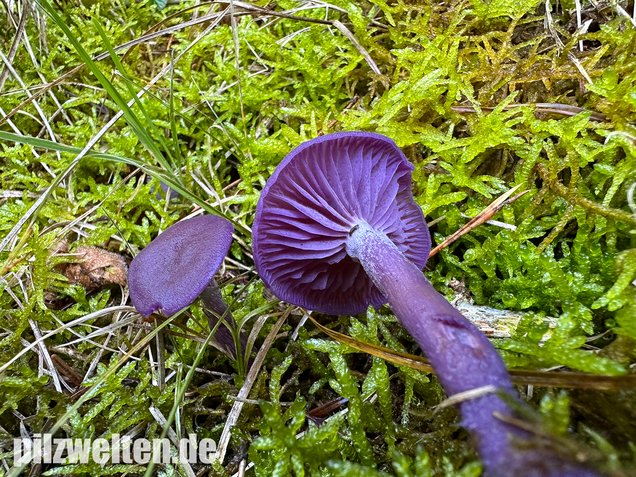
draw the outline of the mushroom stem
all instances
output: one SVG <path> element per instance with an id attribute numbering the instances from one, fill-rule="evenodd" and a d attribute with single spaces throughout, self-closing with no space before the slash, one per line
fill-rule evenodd
<path id="1" fill-rule="evenodd" d="M 236 323 L 231 312 L 221 293 L 216 281 L 214 277 L 200 295 L 200 298 L 203 305 L 203 310 L 208 318 L 210 329 L 214 330 L 216 327 L 215 339 L 220 346 L 230 353 L 233 358 L 238 358 L 234 336 L 230 327 L 236 328 Z M 244 335 L 241 332 L 240 341 L 242 345 L 241 349 L 244 350 L 246 342 Z M 219 323 L 221 317 L 225 323 Z"/>
<path id="2" fill-rule="evenodd" d="M 205 289 L 201 292 L 200 298 L 204 306 L 218 315 L 219 317 L 224 316 L 230 323 L 234 321 L 231 313 L 228 309 L 229 307 L 223 298 L 216 280 L 213 278 Z"/>
<path id="3" fill-rule="evenodd" d="M 555 455 L 545 456 L 546 452 L 528 450 L 528 445 L 518 444 L 530 437 L 529 433 L 507 422 L 514 414 L 509 404 L 518 400 L 504 363 L 498 353 L 484 334 L 453 307 L 438 293 L 415 265 L 407 259 L 387 235 L 374 229 L 367 222 L 362 222 L 352 228 L 346 244 L 346 252 L 360 263 L 375 285 L 386 298 L 396 316 L 417 342 L 428 357 L 442 385 L 449 396 L 472 391 L 472 395 L 461 401 L 462 423 L 477 440 L 477 445 L 488 475 L 513 475 L 512 468 L 518 468 L 524 476 L 535 464 L 547 472 L 538 475 L 550 476 L 599 475 Z M 546 461 L 551 461 L 552 468 L 545 468 Z"/>

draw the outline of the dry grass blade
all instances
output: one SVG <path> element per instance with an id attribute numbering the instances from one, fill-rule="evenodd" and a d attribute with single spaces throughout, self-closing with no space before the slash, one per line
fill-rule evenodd
<path id="1" fill-rule="evenodd" d="M 344 26 L 340 21 L 336 20 L 332 24 L 346 37 L 347 37 L 364 58 L 371 69 L 374 73 L 380 75 L 381 71 L 368 52 L 357 40 L 351 31 Z"/>
<path id="2" fill-rule="evenodd" d="M 576 18 L 577 25 L 577 29 L 581 28 L 582 21 L 581 2 L 580 0 L 575 0 Z M 579 42 L 579 49 L 582 53 L 584 47 L 583 46 L 583 42 L 581 39 Z"/>
<path id="3" fill-rule="evenodd" d="M 105 308 L 78 318 L 64 324 L 58 328 L 47 333 L 25 347 L 10 360 L 0 367 L 0 373 L 5 371 L 22 356 L 41 344 L 47 339 L 58 333 L 71 328 L 82 323 L 113 313 L 122 311 L 127 312 L 136 312 L 135 308 L 128 306 L 115 306 L 113 307 Z"/>
<path id="4" fill-rule="evenodd" d="M 498 389 L 497 387 L 490 385 L 472 389 L 451 396 L 446 399 L 439 404 L 435 409 L 438 410 L 456 405 L 469 400 L 476 399 L 485 395 L 497 393 Z"/>
<path id="5" fill-rule="evenodd" d="M 509 371 L 513 380 L 516 384 L 531 385 L 542 387 L 552 387 L 601 391 L 622 391 L 630 389 L 636 389 L 636 375 L 614 376 L 593 375 L 593 374 L 562 371 L 542 371 L 514 369 Z"/>
<path id="6" fill-rule="evenodd" d="M 48 368 L 48 374 L 50 374 L 52 378 L 54 387 L 57 392 L 62 392 L 62 386 L 61 384 L 62 380 L 57 371 L 57 369 L 46 346 L 42 340 L 42 335 L 37 324 L 33 319 L 29 319 L 29 324 L 32 330 L 42 357 Z M 42 368 L 39 373 L 43 373 Z"/>
<path id="7" fill-rule="evenodd" d="M 93 339 L 105 335 L 112 336 L 116 330 L 126 327 L 135 323 L 138 321 L 138 315 L 132 312 L 131 316 L 124 319 L 115 321 L 109 325 L 97 327 L 94 331 L 86 335 L 82 335 L 69 328 L 69 330 L 73 335 L 77 336 L 77 338 L 58 345 L 58 349 L 68 348 L 80 343 L 88 343 L 94 346 L 100 346 Z M 107 351 L 113 352 L 114 350 L 106 348 Z"/>
<path id="8" fill-rule="evenodd" d="M 14 77 L 27 96 L 32 96 L 27 86 L 18 73 L 13 67 L 9 58 L 7 58 L 0 50 L 0 59 L 4 62 L 6 70 Z M 51 125 L 40 105 L 37 100 L 33 100 L 33 105 L 41 119 L 43 126 L 46 130 L 52 141 L 56 142 L 56 138 Z M 57 154 L 59 161 L 60 157 L 59 151 Z M 50 171 L 48 172 L 55 176 Z"/>
<path id="9" fill-rule="evenodd" d="M 405 353 L 398 352 L 388 348 L 363 342 L 346 335 L 330 329 L 320 324 L 317 320 L 310 316 L 309 318 L 316 327 L 329 336 L 339 342 L 359 351 L 375 356 L 397 365 L 401 365 L 427 373 L 432 373 L 433 369 L 426 359 L 422 357 Z"/>
<path id="10" fill-rule="evenodd" d="M 157 360 L 156 366 L 157 372 L 157 384 L 160 390 L 165 389 L 166 379 L 165 352 L 164 330 L 157 331 L 156 337 L 155 344 L 156 342 Z M 151 347 L 149 347 L 149 352 L 151 352 Z M 155 320 L 155 327 L 157 324 Z"/>
<path id="11" fill-rule="evenodd" d="M 512 195 L 521 185 L 521 183 L 506 192 L 499 197 L 489 205 L 481 212 L 458 230 L 445 239 L 445 240 L 430 251 L 429 258 L 433 256 L 465 234 L 471 231 L 480 225 L 489 220 L 506 205 L 516 200 L 528 192 L 524 191 L 512 197 Z"/>
<path id="12" fill-rule="evenodd" d="M 607 120 L 606 116 L 601 113 L 590 111 L 584 108 L 567 104 L 557 103 L 511 103 L 504 106 L 502 110 L 509 110 L 520 107 L 526 106 L 533 107 L 536 113 L 551 113 L 569 117 L 575 116 L 581 113 L 590 113 L 590 119 L 601 122 Z M 458 105 L 451 108 L 454 111 L 462 113 L 475 113 L 476 111 L 475 107 L 471 105 Z M 491 111 L 495 109 L 493 106 L 480 106 L 481 109 L 485 111 Z"/>
<path id="13" fill-rule="evenodd" d="M 634 28 L 636 28 L 636 2 L 634 5 L 634 15 L 632 18 L 629 14 L 618 2 L 614 2 L 614 6 L 616 10 L 619 15 L 625 18 L 631 23 Z"/>
<path id="14" fill-rule="evenodd" d="M 636 388 L 636 375 L 616 376 L 604 376 L 573 372 L 522 370 L 514 369 L 509 371 L 514 384 L 579 389 L 585 389 L 601 391 L 617 391 Z M 433 369 L 426 358 L 419 356 L 395 351 L 389 348 L 360 341 L 349 336 L 332 330 L 323 326 L 312 317 L 309 317 L 315 326 L 323 332 L 337 341 L 357 350 L 385 360 L 393 364 L 406 367 L 428 373 L 434 373 Z"/>
<path id="15" fill-rule="evenodd" d="M 4 68 L 0 73 L 0 90 L 1 92 L 9 73 L 9 66 L 13 61 L 17 53 L 18 47 L 26 25 L 26 21 L 29 17 L 31 12 L 31 5 L 28 1 L 23 3 L 23 8 L 12 44 L 7 55 L 7 60 Z"/>
<path id="16" fill-rule="evenodd" d="M 244 400 L 248 398 L 249 394 L 268 353 L 281 327 L 291 312 L 291 308 L 288 308 L 279 318 L 270 331 L 258 352 L 254 361 L 248 372 L 244 383 L 239 392 L 226 421 L 225 425 L 219 440 L 215 458 L 219 463 L 223 463 L 229 442 L 232 428 L 236 425 L 244 404 Z"/>
<path id="17" fill-rule="evenodd" d="M 168 421 L 161 411 L 155 406 L 149 407 L 149 411 L 155 420 L 161 428 L 166 428 Z M 179 463 L 182 467 L 187 477 L 196 477 L 197 474 L 195 473 L 190 464 L 186 458 L 180 458 Z M 167 432 L 167 436 L 178 451 L 180 452 L 180 447 L 179 438 L 174 430 L 170 426 Z"/>

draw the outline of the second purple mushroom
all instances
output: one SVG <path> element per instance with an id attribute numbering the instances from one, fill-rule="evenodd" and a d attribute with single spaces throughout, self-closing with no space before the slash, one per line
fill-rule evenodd
<path id="1" fill-rule="evenodd" d="M 430 251 L 430 236 L 420 207 L 414 202 L 411 190 L 411 174 L 413 167 L 393 141 L 382 135 L 363 132 L 328 134 L 300 145 L 283 160 L 267 183 L 258 204 L 253 229 L 253 247 L 256 267 L 265 284 L 281 299 L 290 303 L 328 314 L 355 314 L 388 302 L 396 316 L 428 356 L 448 396 L 469 393 L 460 403 L 463 424 L 474 436 L 488 475 L 561 476 L 599 476 L 576 461 L 545 448 L 532 445 L 529 433 L 510 423 L 517 417 L 510 403 L 519 401 L 503 361 L 488 339 L 437 292 L 421 272 Z"/>

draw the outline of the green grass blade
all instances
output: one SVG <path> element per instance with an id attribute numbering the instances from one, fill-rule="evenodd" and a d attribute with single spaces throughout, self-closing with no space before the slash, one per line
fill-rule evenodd
<path id="1" fill-rule="evenodd" d="M 162 134 L 154 124 L 153 119 L 148 113 L 133 87 L 134 81 L 127 71 L 119 56 L 116 52 L 106 33 L 99 22 L 93 18 L 93 23 L 100 36 L 107 51 L 116 68 L 122 76 L 129 94 L 134 100 L 137 106 L 143 115 L 146 128 L 147 136 L 151 142 L 154 137 L 158 141 L 172 163 L 173 167 L 168 170 L 178 170 L 174 165 L 175 163 L 174 156 L 171 150 L 171 146 Z"/>
<path id="2" fill-rule="evenodd" d="M 101 71 L 97 64 L 82 46 L 80 42 L 57 12 L 57 10 L 46 0 L 37 0 L 44 10 L 67 37 L 84 63 L 91 71 L 111 98 L 121 110 L 125 119 L 133 131 L 155 159 L 164 169 L 171 170 L 171 166 L 155 142 L 146 131 L 139 119 L 129 107 L 116 88 Z"/>
<path id="3" fill-rule="evenodd" d="M 88 152 L 85 156 L 130 165 L 138 168 L 150 176 L 162 182 L 189 201 L 201 207 L 208 213 L 220 216 L 230 220 L 238 231 L 248 236 L 250 233 L 248 229 L 222 212 L 212 207 L 201 198 L 193 194 L 187 189 L 173 176 L 165 171 L 154 166 L 149 165 L 140 160 L 108 153 L 96 152 Z M 77 154 L 81 152 L 80 148 L 34 137 L 20 135 L 3 131 L 0 131 L 0 140 L 26 144 L 33 147 L 68 153 Z M 51 190 L 57 186 L 63 177 L 60 174 L 61 179 L 55 181 L 47 191 Z"/>

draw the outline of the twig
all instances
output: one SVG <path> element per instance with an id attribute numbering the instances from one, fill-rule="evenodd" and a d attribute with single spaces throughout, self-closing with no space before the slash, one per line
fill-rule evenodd
<path id="1" fill-rule="evenodd" d="M 59 356 L 55 354 L 51 354 L 51 359 L 55 366 L 60 369 L 61 373 L 68 379 L 75 388 L 79 388 L 82 384 L 82 377 L 76 372 L 74 368 L 67 363 Z"/>
<path id="2" fill-rule="evenodd" d="M 559 114 L 565 116 L 571 117 L 581 113 L 588 112 L 590 113 L 590 119 L 597 121 L 607 121 L 606 116 L 600 113 L 587 110 L 577 106 L 559 103 L 511 103 L 504 106 L 502 110 L 508 110 L 519 107 L 526 106 L 534 107 L 536 112 L 542 112 Z M 471 105 L 460 105 L 454 106 L 451 109 L 457 112 L 463 113 L 467 112 L 472 113 L 476 112 L 474 107 Z M 487 111 L 491 111 L 495 109 L 494 107 L 484 106 L 480 106 L 481 109 Z"/>
<path id="3" fill-rule="evenodd" d="M 524 191 L 511 198 L 512 194 L 522 185 L 519 184 L 500 196 L 476 216 L 434 248 L 433 248 L 429 254 L 429 258 L 433 256 L 465 234 L 471 231 L 480 225 L 489 220 L 506 205 L 516 200 L 527 193 L 529 191 Z"/>

